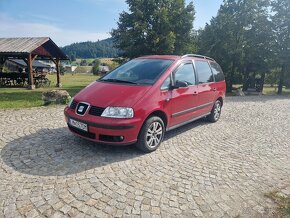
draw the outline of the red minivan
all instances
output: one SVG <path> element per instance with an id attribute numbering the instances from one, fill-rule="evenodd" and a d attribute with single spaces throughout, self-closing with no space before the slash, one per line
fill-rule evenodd
<path id="1" fill-rule="evenodd" d="M 198 119 L 206 117 L 210 122 L 215 122 L 219 119 L 225 96 L 226 85 L 224 75 L 219 65 L 211 58 L 199 55 L 191 54 L 181 56 L 175 56 L 157 55 L 140 57 L 127 62 L 91 84 L 79 92 L 70 102 L 64 111 L 67 124 L 70 130 L 75 134 L 79 136 L 96 142 L 120 145 L 136 144 L 138 148 L 145 152 L 151 152 L 157 149 L 163 139 L 165 132 Z"/>

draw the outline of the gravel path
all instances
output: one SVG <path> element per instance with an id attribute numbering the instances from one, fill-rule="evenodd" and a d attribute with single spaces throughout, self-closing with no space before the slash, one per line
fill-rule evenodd
<path id="1" fill-rule="evenodd" d="M 290 185 L 290 99 L 279 97 L 230 97 L 226 99 L 221 120 L 214 124 L 198 121 L 167 133 L 165 140 L 157 151 L 149 154 L 142 154 L 134 146 L 120 147 L 98 145 L 73 136 L 66 127 L 62 107 L 39 108 L 18 110 L 0 110 L 0 217 L 91 217 L 140 217 L 192 217 L 196 216 L 209 217 L 268 217 L 275 206 L 264 194 Z"/>

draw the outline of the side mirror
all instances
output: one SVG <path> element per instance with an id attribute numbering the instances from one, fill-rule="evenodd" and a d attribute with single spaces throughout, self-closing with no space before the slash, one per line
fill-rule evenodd
<path id="1" fill-rule="evenodd" d="M 184 81 L 182 81 L 176 80 L 175 83 L 176 84 L 172 87 L 175 89 L 181 88 L 185 88 L 188 87 L 188 83 Z"/>

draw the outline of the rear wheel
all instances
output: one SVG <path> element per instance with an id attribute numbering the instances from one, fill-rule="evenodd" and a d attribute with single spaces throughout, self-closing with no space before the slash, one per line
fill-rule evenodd
<path id="1" fill-rule="evenodd" d="M 211 122 L 217 122 L 219 119 L 221 114 L 222 104 L 220 100 L 217 100 L 214 105 L 212 109 L 211 113 L 208 117 L 208 120 Z"/>
<path id="2" fill-rule="evenodd" d="M 164 136 L 165 130 L 164 122 L 163 121 L 160 117 L 154 116 L 146 120 L 144 124 L 139 135 L 137 144 L 136 145 L 138 148 L 147 153 L 154 151 L 158 148 L 162 141 Z"/>

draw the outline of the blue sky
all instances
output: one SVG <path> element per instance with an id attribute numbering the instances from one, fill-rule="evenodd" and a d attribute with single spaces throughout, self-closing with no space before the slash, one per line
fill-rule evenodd
<path id="1" fill-rule="evenodd" d="M 109 33 L 112 28 L 116 28 L 116 24 L 120 14 L 123 10 L 127 11 L 127 6 L 124 0 L 0 0 L 0 37 L 50 36 L 58 45 L 62 46 L 70 44 L 74 42 L 89 41 L 95 41 L 110 37 Z M 205 23 L 210 21 L 211 17 L 216 15 L 223 0 L 193 0 L 196 11 L 196 18 L 194 24 L 195 28 L 204 27 Z M 191 0 L 186 0 L 187 4 Z"/>

